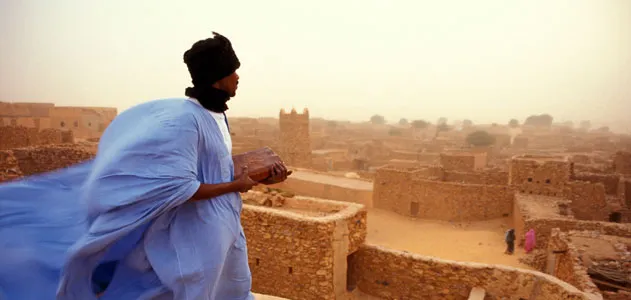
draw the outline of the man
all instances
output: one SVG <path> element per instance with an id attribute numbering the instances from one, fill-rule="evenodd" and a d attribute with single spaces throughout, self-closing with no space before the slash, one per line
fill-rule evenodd
<path id="1" fill-rule="evenodd" d="M 120 114 L 102 135 L 96 158 L 89 162 L 60 171 L 0 186 L 0 241 L 5 257 L 0 256 L 0 299 L 54 299 L 56 290 L 57 299 L 97 299 L 132 299 L 253 299 L 251 292 L 251 274 L 248 266 L 246 241 L 240 222 L 242 204 L 239 192 L 245 192 L 257 184 L 247 176 L 246 168 L 238 178 L 234 178 L 230 136 L 225 115 L 228 100 L 236 94 L 239 78 L 236 72 L 240 64 L 229 40 L 214 32 L 214 37 L 196 43 L 183 55 L 194 85 L 186 90 L 187 99 L 166 99 L 141 104 Z M 283 164 L 276 164 L 272 171 L 275 182 L 284 180 L 288 173 Z"/>

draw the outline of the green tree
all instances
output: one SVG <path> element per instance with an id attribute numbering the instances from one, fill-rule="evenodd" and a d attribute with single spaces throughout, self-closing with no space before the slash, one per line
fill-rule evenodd
<path id="1" fill-rule="evenodd" d="M 373 124 L 381 125 L 386 123 L 386 121 L 384 117 L 376 114 L 377 115 L 373 115 L 370 119 L 370 122 Z"/>
<path id="2" fill-rule="evenodd" d="M 436 126 L 436 130 L 434 138 L 435 140 L 441 132 L 446 132 L 450 130 L 451 128 L 445 123 L 441 123 Z"/>
<path id="3" fill-rule="evenodd" d="M 408 121 L 406 118 L 401 118 L 399 121 L 399 125 L 408 125 L 409 122 Z"/>
<path id="4" fill-rule="evenodd" d="M 515 128 L 519 127 L 519 121 L 516 119 L 511 119 L 508 124 L 510 128 Z"/>
<path id="5" fill-rule="evenodd" d="M 494 144 L 496 140 L 494 136 L 485 131 L 476 131 L 471 133 L 467 135 L 466 140 L 467 144 L 479 147 L 489 146 Z"/>
<path id="6" fill-rule="evenodd" d="M 402 130 L 399 128 L 391 127 L 389 130 L 389 135 L 392 136 L 401 136 L 402 134 Z"/>
<path id="7" fill-rule="evenodd" d="M 543 114 L 541 115 L 532 115 L 527 118 L 524 122 L 524 126 L 525 125 L 540 127 L 549 127 L 551 126 L 553 122 L 553 118 L 551 115 L 547 114 Z"/>
<path id="8" fill-rule="evenodd" d="M 413 122 L 412 120 L 411 126 L 414 128 L 421 129 L 425 129 L 430 125 L 429 122 L 422 120 L 414 120 Z"/>

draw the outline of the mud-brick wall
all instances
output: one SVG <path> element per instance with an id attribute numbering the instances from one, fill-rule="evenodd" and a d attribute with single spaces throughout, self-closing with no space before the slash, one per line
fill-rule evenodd
<path id="1" fill-rule="evenodd" d="M 576 248 L 568 242 L 567 233 L 563 233 L 558 229 L 552 229 L 550 239 L 548 245 L 548 255 L 554 255 L 555 263 L 553 275 L 558 278 L 572 285 L 582 291 L 592 293 L 599 293 L 599 289 L 597 287 L 592 281 L 581 261 L 580 256 Z M 558 251 L 558 254 L 553 253 Z"/>
<path id="2" fill-rule="evenodd" d="M 70 130 L 65 130 L 67 131 L 62 131 L 61 134 L 62 143 L 75 143 L 74 132 Z"/>
<path id="3" fill-rule="evenodd" d="M 349 258 L 349 271 L 352 276 L 349 281 L 361 291 L 366 294 L 386 299 L 427 300 L 467 300 L 472 287 L 480 287 L 485 289 L 488 299 L 529 299 L 538 282 L 540 288 L 536 299 L 547 300 L 560 300 L 589 299 L 587 295 L 566 283 L 553 277 L 542 273 L 501 266 L 497 266 L 474 263 L 463 263 L 422 256 L 405 252 L 386 249 L 378 246 L 365 245 Z"/>
<path id="4" fill-rule="evenodd" d="M 26 147 L 32 145 L 37 145 L 39 142 L 39 136 L 37 128 L 29 128 L 21 126 L 0 126 L 0 150 L 13 149 L 13 148 Z"/>
<path id="5" fill-rule="evenodd" d="M 604 174 L 584 172 L 575 172 L 572 177 L 573 180 L 581 181 L 585 181 L 593 183 L 602 183 L 605 188 L 605 193 L 608 195 L 617 195 L 621 176 L 616 174 Z"/>
<path id="6" fill-rule="evenodd" d="M 433 219 L 449 221 L 473 221 L 493 219 L 511 215 L 513 211 L 514 190 L 507 186 L 501 186 L 470 184 L 464 184 L 425 180 L 415 180 L 410 182 L 411 192 L 403 197 L 402 201 L 409 203 L 408 215 L 426 219 Z"/>
<path id="7" fill-rule="evenodd" d="M 248 205 L 244 205 L 241 218 L 248 244 L 248 258 L 253 280 L 253 292 L 273 295 L 291 299 L 339 299 L 346 294 L 347 258 L 350 250 L 355 250 L 364 243 L 365 233 L 365 214 L 346 215 L 347 218 L 334 218 L 330 216 L 318 219 L 298 216 L 290 213 Z"/>
<path id="8" fill-rule="evenodd" d="M 561 229 L 561 231 L 579 230 L 597 231 L 605 234 L 626 237 L 631 237 L 631 225 L 627 224 L 593 221 L 581 221 L 572 219 L 550 218 L 530 218 L 526 215 L 524 218 L 524 226 L 525 230 L 534 229 L 536 236 L 537 248 L 543 248 L 547 247 L 550 237 L 552 229 L 557 228 Z"/>
<path id="9" fill-rule="evenodd" d="M 445 172 L 445 176 L 444 180 L 449 182 L 453 182 L 475 184 L 498 185 L 508 185 L 508 172 L 497 170 L 484 170 L 486 171 L 474 172 L 467 172 L 449 171 Z"/>
<path id="10" fill-rule="evenodd" d="M 605 186 L 601 183 L 594 183 L 579 181 L 572 181 L 567 184 L 565 195 L 567 199 L 572 201 L 570 205 L 574 216 L 578 219 L 584 220 L 605 221 L 609 213 L 606 211 L 607 205 L 605 197 Z"/>
<path id="11" fill-rule="evenodd" d="M 613 162 L 613 168 L 616 173 L 618 173 L 626 175 L 631 175 L 631 152 L 625 151 L 619 151 L 614 155 Z"/>
<path id="12" fill-rule="evenodd" d="M 13 149 L 13 153 L 18 162 L 19 168 L 24 175 L 27 176 L 47 172 L 66 167 L 88 160 L 94 157 L 94 154 L 88 151 L 72 146 L 51 145 L 49 146 L 42 146 L 21 148 Z"/>
<path id="13" fill-rule="evenodd" d="M 39 143 L 44 145 L 47 144 L 61 144 L 62 142 L 62 131 L 55 129 L 51 128 L 47 128 L 40 131 L 39 132 Z"/>
<path id="14" fill-rule="evenodd" d="M 550 161 L 531 159 L 512 159 L 509 165 L 509 184 L 518 188 L 520 192 L 529 194 L 553 196 L 562 196 L 564 191 L 565 184 L 570 180 L 571 170 L 570 163 L 565 161 Z"/>
<path id="15" fill-rule="evenodd" d="M 372 204 L 374 208 L 385 209 L 404 215 L 409 215 L 410 204 L 409 197 L 411 190 L 411 181 L 414 176 L 412 171 L 407 171 L 384 168 L 381 168 L 376 171 L 373 183 L 373 199 Z"/>
<path id="16" fill-rule="evenodd" d="M 443 166 L 445 170 L 466 171 L 471 171 L 475 170 L 477 166 L 476 161 L 477 155 L 453 154 L 449 154 L 441 153 L 440 158 L 440 162 L 442 166 Z"/>

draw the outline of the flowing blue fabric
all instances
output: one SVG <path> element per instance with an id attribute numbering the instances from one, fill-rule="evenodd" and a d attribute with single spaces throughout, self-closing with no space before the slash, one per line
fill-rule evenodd
<path id="1" fill-rule="evenodd" d="M 103 133 L 95 159 L 69 168 L 0 185 L 0 299 L 39 299 L 82 300 L 97 299 L 96 293 L 106 287 L 99 299 L 253 299 L 251 292 L 251 274 L 248 266 L 246 241 L 240 222 L 242 203 L 238 193 L 231 193 L 203 201 L 188 201 L 202 183 L 219 183 L 231 181 L 233 177 L 233 162 L 217 124 L 207 111 L 197 104 L 186 99 L 167 99 L 144 103 L 121 113 Z"/>

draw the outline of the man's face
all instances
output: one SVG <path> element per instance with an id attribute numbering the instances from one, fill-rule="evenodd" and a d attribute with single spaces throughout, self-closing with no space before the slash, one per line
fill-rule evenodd
<path id="1" fill-rule="evenodd" d="M 239 77 L 237 73 L 235 72 L 230 75 L 221 79 L 213 85 L 214 87 L 222 90 L 226 92 L 231 96 L 229 97 L 234 97 L 236 94 L 236 89 L 237 91 Z"/>

